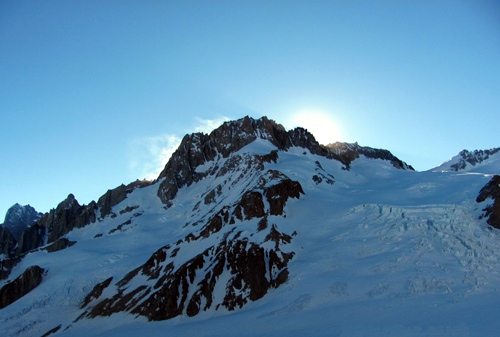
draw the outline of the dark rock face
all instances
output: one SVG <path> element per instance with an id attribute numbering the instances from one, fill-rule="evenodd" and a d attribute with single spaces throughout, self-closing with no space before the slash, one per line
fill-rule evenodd
<path id="1" fill-rule="evenodd" d="M 85 298 L 81 306 L 81 309 L 85 307 L 95 299 L 101 296 L 103 290 L 107 288 L 110 284 L 113 278 L 114 277 L 111 277 L 102 282 L 97 284 L 93 289 Z"/>
<path id="2" fill-rule="evenodd" d="M 41 223 L 36 222 L 29 228 L 22 233 L 17 250 L 17 254 L 21 255 L 31 250 L 38 248 L 44 244 L 45 240 L 44 240 L 46 233 L 46 228 L 40 224 Z M 45 216 L 49 213 L 47 213 L 43 216 Z"/>
<path id="3" fill-rule="evenodd" d="M 16 254 L 17 243 L 15 239 L 9 230 L 0 225 L 0 255 L 3 255 L 4 257 L 0 259 L 0 279 L 4 279 L 8 277 L 12 268 L 20 261 Z"/>
<path id="4" fill-rule="evenodd" d="M 81 206 L 72 194 L 70 194 L 67 199 L 60 203 L 55 210 L 51 210 L 49 213 L 44 215 L 39 222 L 42 226 L 46 228 L 48 233 L 48 243 L 54 242 L 75 228 L 80 228 L 92 222 L 96 222 L 95 212 L 97 208 L 95 202 L 90 203 L 88 206 Z"/>
<path id="5" fill-rule="evenodd" d="M 495 175 L 481 190 L 476 200 L 479 203 L 483 202 L 490 198 L 493 200 L 493 204 L 489 205 L 484 209 L 484 213 L 482 217 L 488 218 L 487 223 L 493 227 L 500 229 L 500 175 Z"/>
<path id="6" fill-rule="evenodd" d="M 347 170 L 349 170 L 350 164 L 361 155 L 363 155 L 368 158 L 375 159 L 380 159 L 389 161 L 395 168 L 409 170 L 414 170 L 413 167 L 408 165 L 396 157 L 386 150 L 360 146 L 356 143 L 353 144 L 336 142 L 336 143 L 327 145 L 329 152 L 328 157 L 338 160 L 344 164 Z"/>
<path id="7" fill-rule="evenodd" d="M 0 254 L 4 254 L 6 257 L 10 257 L 15 256 L 15 249 L 17 245 L 17 241 L 16 240 L 8 228 L 1 226 L 0 227 Z"/>
<path id="8" fill-rule="evenodd" d="M 6 214 L 4 223 L 1 225 L 6 228 L 9 229 L 16 241 L 20 239 L 22 232 L 29 227 L 42 216 L 42 213 L 37 212 L 34 208 L 29 205 L 23 206 L 17 203 L 9 208 Z"/>
<path id="9" fill-rule="evenodd" d="M 124 200 L 130 192 L 137 188 L 145 187 L 151 185 L 152 182 L 144 180 L 137 180 L 127 185 L 121 185 L 113 189 L 108 190 L 105 194 L 98 199 L 97 206 L 101 208 L 100 218 L 103 218 L 111 214 L 111 208 L 119 203 Z"/>
<path id="10" fill-rule="evenodd" d="M 475 151 L 462 150 L 459 154 L 461 158 L 458 162 L 450 166 L 450 170 L 457 171 L 462 170 L 466 168 L 467 164 L 474 166 L 481 163 L 489 158 L 493 155 L 500 152 L 500 148 L 494 148 L 487 150 L 473 150 Z"/>
<path id="11" fill-rule="evenodd" d="M 5 307 L 16 301 L 28 293 L 35 288 L 41 283 L 44 270 L 37 266 L 32 266 L 27 269 L 24 273 L 17 278 L 11 282 L 3 286 L 0 290 L 0 309 Z"/>

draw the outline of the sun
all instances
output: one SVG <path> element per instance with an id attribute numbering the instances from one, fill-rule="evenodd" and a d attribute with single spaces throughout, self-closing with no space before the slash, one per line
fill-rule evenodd
<path id="1" fill-rule="evenodd" d="M 313 134 L 318 142 L 325 145 L 331 143 L 341 140 L 341 135 L 339 131 L 339 125 L 331 115 L 325 112 L 313 110 L 303 110 L 291 116 L 290 123 L 295 127 L 303 127 Z"/>

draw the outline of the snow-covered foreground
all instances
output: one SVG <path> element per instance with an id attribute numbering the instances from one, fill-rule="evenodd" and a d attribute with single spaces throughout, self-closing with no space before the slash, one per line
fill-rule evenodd
<path id="1" fill-rule="evenodd" d="M 260 299 L 234 311 L 210 309 L 194 317 L 180 316 L 166 321 L 148 322 L 146 318 L 121 313 L 110 316 L 76 320 L 82 313 L 79 305 L 96 284 L 112 276 L 117 280 L 146 261 L 158 248 L 183 238 L 193 229 L 185 224 L 194 222 L 192 210 L 202 194 L 216 186 L 216 178 L 212 176 L 180 190 L 171 208 L 166 211 L 157 196 L 158 183 L 135 191 L 113 209 L 117 215 L 68 233 L 67 238 L 78 242 L 73 247 L 53 253 L 38 251 L 29 254 L 12 272 L 12 280 L 31 265 L 38 265 L 48 271 L 40 286 L 16 302 L 0 311 L 0 328 L 2 336 L 40 336 L 52 329 L 61 326 L 54 336 L 236 336 L 496 336 L 500 330 L 500 321 L 497 316 L 500 299 L 500 232 L 489 228 L 484 220 L 478 220 L 484 205 L 474 202 L 480 190 L 491 178 L 491 173 L 500 171 L 499 166 L 485 165 L 464 172 L 415 172 L 395 169 L 388 161 L 360 158 L 353 162 L 348 172 L 340 162 L 313 155 L 302 148 L 292 148 L 286 152 L 280 152 L 277 162 L 266 163 L 265 168 L 279 171 L 301 184 L 305 193 L 298 199 L 290 199 L 285 207 L 286 217 L 273 217 L 272 222 L 281 230 L 294 237 L 287 249 L 296 253 L 288 265 L 290 274 L 287 282 Z M 259 139 L 238 152 L 266 154 L 275 148 L 267 141 Z M 316 183 L 310 176 L 319 172 L 325 176 L 333 176 L 334 184 Z M 202 205 L 199 214 L 209 213 L 211 205 Z M 226 191 L 223 195 L 229 200 L 233 196 Z M 137 206 L 132 212 L 119 212 Z M 193 247 L 193 255 L 201 248 Z M 182 251 L 187 257 L 192 253 Z"/>

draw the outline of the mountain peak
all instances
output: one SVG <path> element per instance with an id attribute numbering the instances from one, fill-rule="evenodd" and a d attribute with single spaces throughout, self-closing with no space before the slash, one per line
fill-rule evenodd
<path id="1" fill-rule="evenodd" d="M 363 147 L 357 144 L 339 143 L 331 144 L 327 146 L 319 144 L 313 135 L 306 129 L 298 127 L 288 131 L 280 124 L 264 116 L 256 120 L 247 116 L 238 120 L 225 122 L 209 134 L 195 133 L 185 136 L 159 176 L 158 180 L 164 179 L 158 191 L 158 195 L 164 204 L 169 206 L 171 201 L 176 195 L 180 187 L 187 186 L 202 179 L 208 175 L 214 173 L 209 170 L 197 170 L 201 166 L 218 159 L 226 158 L 259 138 L 269 142 L 279 151 L 286 151 L 293 147 L 303 148 L 313 154 L 340 161 L 348 171 L 350 163 L 361 155 L 375 159 L 389 160 L 395 168 L 414 170 L 413 168 L 392 155 L 389 151 Z"/>
<path id="2" fill-rule="evenodd" d="M 8 209 L 4 221 L 3 226 L 9 229 L 13 236 L 18 240 L 20 239 L 21 233 L 33 223 L 40 218 L 42 214 L 36 211 L 32 206 L 28 205 L 23 206 L 18 203 L 16 203 Z"/>

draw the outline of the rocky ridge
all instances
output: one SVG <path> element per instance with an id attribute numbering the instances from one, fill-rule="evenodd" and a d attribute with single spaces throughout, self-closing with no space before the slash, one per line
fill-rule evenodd
<path id="1" fill-rule="evenodd" d="M 465 169 L 468 166 L 475 166 L 487 160 L 492 156 L 500 152 L 500 148 L 492 148 L 494 149 L 480 150 L 469 151 L 467 150 L 462 150 L 459 154 L 458 161 L 450 166 L 451 171 L 457 171 Z"/>
<path id="2" fill-rule="evenodd" d="M 22 231 L 19 238 L 15 238 L 7 228 L 0 226 L 0 254 L 4 254 L 0 259 L 0 280 L 8 277 L 11 271 L 24 257 L 27 253 L 39 249 L 52 253 L 72 246 L 78 242 L 71 241 L 64 237 L 67 233 L 76 228 L 81 228 L 102 219 L 107 216 L 117 216 L 110 211 L 112 207 L 125 199 L 127 195 L 136 188 L 148 186 L 151 182 L 138 180 L 130 184 L 123 185 L 108 191 L 96 202 L 92 202 L 88 205 L 80 205 L 72 193 L 55 208 L 40 216 L 33 224 Z M 24 291 L 17 291 L 18 296 L 11 295 L 8 301 L 4 301 L 6 306 L 28 293 Z M 14 283 L 10 282 L 0 289 L 2 293 L 10 292 Z M 28 278 L 32 275 L 31 271 L 34 266 L 30 266 L 25 272 Z M 38 286 L 39 282 L 32 286 Z"/>
<path id="3" fill-rule="evenodd" d="M 369 158 L 387 160 L 396 168 L 413 170 L 413 168 L 392 155 L 389 151 L 360 146 L 356 144 L 340 143 L 330 144 L 326 146 L 318 143 L 313 135 L 305 129 L 300 127 L 288 131 L 280 124 L 265 117 L 256 120 L 247 116 L 236 121 L 226 122 L 209 134 L 195 133 L 184 137 L 179 147 L 172 156 L 157 179 L 164 179 L 158 191 L 158 196 L 168 207 L 180 188 L 196 182 L 213 173 L 209 171 L 198 171 L 197 168 L 218 158 L 226 158 L 231 154 L 238 151 L 258 138 L 265 139 L 275 146 L 280 151 L 286 151 L 292 147 L 301 147 L 315 154 L 342 162 L 347 170 L 352 161 L 363 155 Z"/>

